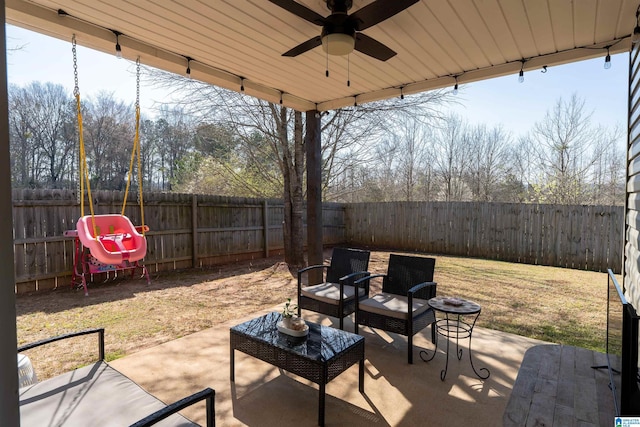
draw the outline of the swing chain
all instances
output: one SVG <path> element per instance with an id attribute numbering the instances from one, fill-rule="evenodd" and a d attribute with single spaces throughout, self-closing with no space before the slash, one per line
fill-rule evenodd
<path id="1" fill-rule="evenodd" d="M 139 108 L 140 104 L 140 58 L 138 55 L 136 62 L 136 105 L 135 103 L 136 108 Z"/>
<path id="2" fill-rule="evenodd" d="M 77 62 L 76 43 L 76 38 L 75 34 L 73 34 L 72 39 L 72 50 L 73 58 L 74 78 L 74 82 L 75 84 L 73 93 L 75 97 L 76 96 L 80 93 L 79 89 L 78 76 Z"/>
<path id="3" fill-rule="evenodd" d="M 76 42 L 76 36 L 74 33 L 72 36 L 72 52 L 73 58 L 74 80 L 74 84 L 75 84 L 73 93 L 74 97 L 78 97 L 80 92 L 79 91 L 78 76 L 77 65 Z M 79 170 L 79 178 L 77 182 L 76 193 L 76 197 L 78 204 L 82 204 L 84 196 L 83 191 L 83 186 L 81 181 L 83 178 L 81 170 L 81 159 L 78 160 Z"/>

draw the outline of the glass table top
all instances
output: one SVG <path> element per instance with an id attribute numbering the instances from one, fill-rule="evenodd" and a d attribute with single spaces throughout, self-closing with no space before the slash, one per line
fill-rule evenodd
<path id="1" fill-rule="evenodd" d="M 278 331 L 276 325 L 282 318 L 280 313 L 272 312 L 258 318 L 247 321 L 231 328 L 233 332 L 255 339 L 313 360 L 322 361 L 327 361 L 332 359 L 360 341 L 365 340 L 362 336 L 330 327 L 306 321 L 310 331 L 306 337 L 293 337 Z"/>

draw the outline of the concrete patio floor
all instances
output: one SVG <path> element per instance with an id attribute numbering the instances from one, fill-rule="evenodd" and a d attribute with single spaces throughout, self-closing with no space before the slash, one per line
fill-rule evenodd
<path id="1" fill-rule="evenodd" d="M 414 365 L 406 363 L 406 337 L 360 328 L 365 338 L 365 394 L 358 393 L 358 364 L 351 367 L 327 385 L 325 421 L 327 426 L 499 426 L 525 352 L 529 348 L 542 342 L 515 335 L 477 327 L 473 333 L 472 352 L 476 369 L 486 367 L 492 373 L 487 380 L 479 380 L 472 371 L 467 350 L 468 340 L 461 341 L 464 353 L 461 361 L 450 355 L 448 372 L 445 381 L 440 381 L 440 373 L 446 363 L 441 344 L 435 359 L 425 364 L 418 355 L 420 349 L 431 350 L 430 328 L 423 330 L 414 338 Z M 236 352 L 235 384 L 229 381 L 229 327 L 265 313 L 257 313 L 115 360 L 110 364 L 164 402 L 169 403 L 206 387 L 215 389 L 216 422 L 218 426 L 276 426 L 289 425 L 310 426 L 317 425 L 318 405 L 318 386 L 242 353 Z M 204 403 L 182 412 L 200 425 L 204 423 Z M 334 326 L 338 320 L 303 311 L 304 319 Z M 353 331 L 353 322 L 346 319 L 345 330 Z"/>

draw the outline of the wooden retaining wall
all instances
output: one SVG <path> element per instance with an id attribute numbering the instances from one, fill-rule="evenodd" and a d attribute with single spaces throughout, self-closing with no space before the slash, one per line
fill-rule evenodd
<path id="1" fill-rule="evenodd" d="M 609 268 L 618 274 L 621 270 L 623 241 L 624 213 L 623 206 L 591 206 L 456 202 L 392 202 L 388 203 L 363 203 L 346 205 L 346 220 L 345 227 L 349 244 L 356 246 L 464 256 L 540 265 L 563 267 L 604 272 Z"/>

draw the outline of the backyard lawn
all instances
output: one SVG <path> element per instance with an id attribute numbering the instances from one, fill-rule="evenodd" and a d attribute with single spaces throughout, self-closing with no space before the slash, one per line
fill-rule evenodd
<path id="1" fill-rule="evenodd" d="M 258 311 L 283 304 L 288 297 L 295 298 L 296 280 L 279 257 L 223 265 L 210 269 L 152 274 L 152 283 L 148 287 L 144 280 L 122 280 L 90 286 L 88 297 L 67 288 L 17 297 L 17 331 L 19 345 L 63 333 L 94 327 L 105 327 L 106 357 L 110 360 Z M 606 274 L 566 269 L 446 256 L 436 256 L 435 280 L 438 284 L 437 295 L 465 297 L 480 303 L 483 308 L 477 325 L 542 340 L 604 351 L 606 320 Z M 78 360 L 91 361 L 95 351 L 95 337 L 80 337 L 71 345 L 57 344 L 28 352 L 35 365 L 40 379 L 77 367 Z M 373 273 L 385 273 L 389 252 L 372 251 L 369 271 Z"/>

